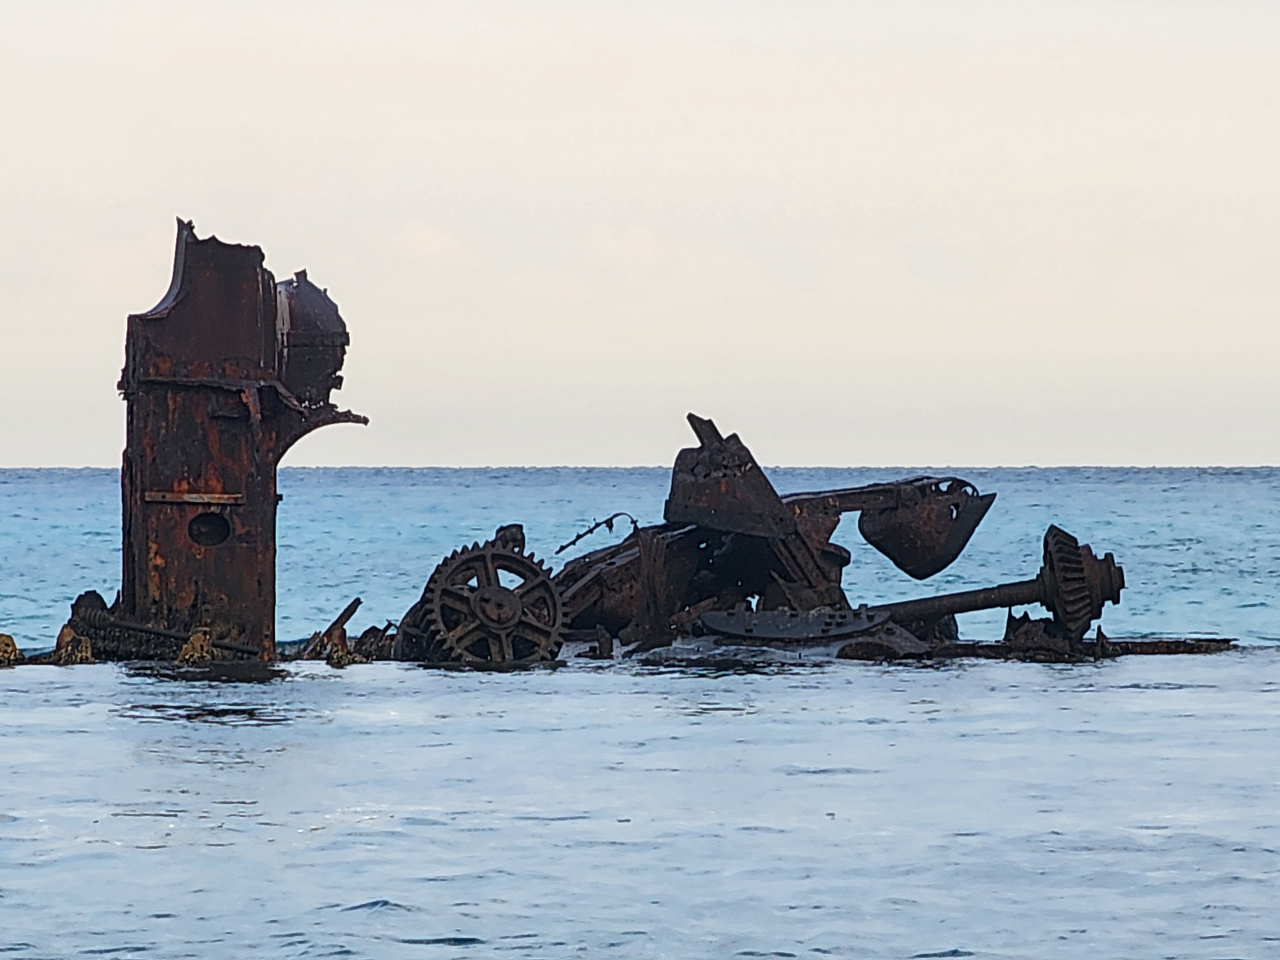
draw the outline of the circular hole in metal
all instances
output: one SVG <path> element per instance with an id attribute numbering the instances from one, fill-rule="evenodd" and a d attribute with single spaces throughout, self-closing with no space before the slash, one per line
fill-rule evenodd
<path id="1" fill-rule="evenodd" d="M 202 546 L 215 546 L 224 542 L 230 537 L 231 529 L 228 520 L 220 514 L 209 512 L 205 512 L 193 517 L 188 525 L 188 532 L 191 540 L 195 543 Z"/>

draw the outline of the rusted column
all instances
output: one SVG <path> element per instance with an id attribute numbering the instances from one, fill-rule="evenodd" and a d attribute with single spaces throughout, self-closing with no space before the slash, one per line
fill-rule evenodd
<path id="1" fill-rule="evenodd" d="M 285 452 L 303 435 L 327 423 L 367 423 L 367 418 L 336 409 L 328 397 L 338 386 L 348 336 L 335 304 L 302 273 L 277 285 L 260 248 L 197 238 L 192 223 L 179 221 L 172 283 L 155 309 L 128 317 L 126 360 L 119 387 L 127 402 L 127 440 L 122 469 L 123 527 L 123 581 L 115 617 L 186 636 L 196 626 L 208 627 L 214 644 L 253 650 L 263 659 L 274 658 L 276 469 Z"/>

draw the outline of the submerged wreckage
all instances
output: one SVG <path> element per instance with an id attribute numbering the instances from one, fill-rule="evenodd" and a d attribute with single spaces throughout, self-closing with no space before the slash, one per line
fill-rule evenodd
<path id="1" fill-rule="evenodd" d="M 736 433 L 724 437 L 711 420 L 688 415 L 699 445 L 677 455 L 662 524 L 644 526 L 619 513 L 575 538 L 625 517 L 633 529 L 620 543 L 577 556 L 554 573 L 526 549 L 521 525 L 502 526 L 491 540 L 456 550 L 430 574 L 421 596 L 398 621 L 349 639 L 346 628 L 361 602 L 357 599 L 299 649 L 278 650 L 274 634 L 276 466 L 289 446 L 319 426 L 368 420 L 331 404 L 349 337 L 335 303 L 302 272 L 277 284 L 259 248 L 197 238 L 192 223 L 179 221 L 172 284 L 155 309 L 129 317 L 121 391 L 127 402 L 127 442 L 122 469 L 123 563 L 121 592 L 110 606 L 94 591 L 78 596 L 51 652 L 29 660 L 64 664 L 97 660 L 256 661 L 323 658 L 336 665 L 380 659 L 489 668 L 519 667 L 576 655 L 605 659 L 625 655 L 721 661 L 763 650 L 810 657 L 881 660 L 980 657 L 1066 662 L 1136 653 L 1199 653 L 1225 649 L 1230 641 L 1117 640 L 1087 633 L 1108 603 L 1118 603 L 1126 580 L 1112 553 L 1100 557 L 1056 525 L 1045 532 L 1041 572 L 1031 580 L 895 603 L 854 606 L 841 585 L 850 552 L 830 539 L 845 513 L 858 513 L 858 531 L 868 543 L 915 580 L 929 579 L 956 561 L 996 498 L 958 477 L 917 477 L 844 489 L 780 495 Z M 954 615 L 967 611 L 1042 605 L 1049 618 L 1012 617 L 1000 642 L 963 642 Z M 23 660 L 10 639 L 0 634 L 0 663 Z"/>
<path id="2" fill-rule="evenodd" d="M 581 655 L 605 658 L 668 649 L 675 658 L 724 660 L 751 647 L 847 659 L 949 658 L 967 656 L 1066 661 L 1140 653 L 1210 652 L 1230 645 L 1224 641 L 1123 641 L 1086 635 L 1106 603 L 1118 603 L 1124 586 L 1124 572 L 1110 553 L 1099 557 L 1064 530 L 1051 525 L 1043 538 L 1043 566 L 1034 579 L 899 603 L 853 606 L 840 584 L 851 553 L 829 540 L 844 513 L 859 512 L 859 533 L 902 571 L 921 581 L 941 572 L 959 556 L 996 498 L 957 477 L 922 477 L 846 489 L 779 495 L 738 435 L 723 436 L 710 420 L 688 415 L 700 446 L 679 452 L 661 525 L 634 528 L 621 543 L 572 559 L 554 575 L 525 550 L 520 525 L 499 528 L 493 540 L 456 550 L 433 571 L 420 598 L 393 628 L 369 630 L 348 647 L 336 631 L 323 632 L 305 651 L 308 656 L 338 649 L 340 655 L 491 667 L 555 660 L 571 642 Z M 1036 604 L 1046 607 L 1052 618 L 1009 617 L 1005 638 L 999 643 L 965 643 L 958 637 L 955 614 Z"/>

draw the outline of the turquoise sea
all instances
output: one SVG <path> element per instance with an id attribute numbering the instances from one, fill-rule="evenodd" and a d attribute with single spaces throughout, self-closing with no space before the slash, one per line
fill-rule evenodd
<path id="1" fill-rule="evenodd" d="M 558 668 L 495 676 L 384 663 L 333 670 L 320 663 L 290 664 L 258 683 L 181 680 L 157 668 L 111 664 L 0 669 L 0 957 L 723 958 L 1266 958 L 1280 956 L 1280 626 L 1276 625 L 1280 476 L 1276 470 L 956 470 L 999 498 L 962 559 L 928 584 L 912 582 L 859 540 L 851 522 L 836 537 L 854 552 L 845 587 L 868 602 L 1030 576 L 1037 570 L 1044 527 L 1054 521 L 1124 564 L 1129 589 L 1102 621 L 1109 635 L 1239 636 L 1242 649 L 1204 657 L 1134 657 L 1083 666 L 964 661 L 933 666 L 841 662 L 734 672 L 575 661 Z M 660 517 L 667 470 L 293 470 L 281 474 L 279 636 L 301 639 L 358 594 L 365 599 L 356 626 L 401 615 L 441 555 L 510 521 L 524 522 L 531 550 L 546 556 L 594 518 L 625 509 L 646 522 Z M 93 587 L 110 598 L 118 582 L 118 485 L 114 471 L 0 470 L 0 627 L 30 649 L 49 645 L 75 593 Z M 840 486 L 912 471 L 772 470 L 782 491 Z M 1004 613 L 964 616 L 962 634 L 997 638 Z"/>
<path id="2" fill-rule="evenodd" d="M 1280 640 L 1276 586 L 1280 562 L 1280 469 L 1067 469 L 957 469 L 953 471 L 999 497 L 960 560 L 927 583 L 914 582 L 861 540 L 851 515 L 834 537 L 854 553 L 844 584 L 856 604 L 994 584 L 1033 575 L 1041 562 L 1041 540 L 1048 523 L 1057 523 L 1100 552 L 1112 551 L 1125 569 L 1128 586 L 1120 606 L 1106 610 L 1103 629 L 1115 636 L 1228 636 L 1259 644 Z M 356 625 L 398 619 L 416 599 L 435 564 L 455 547 L 491 536 L 499 524 L 524 523 L 529 549 L 544 558 L 594 520 L 623 509 L 644 522 L 660 522 L 669 468 L 442 469 L 283 469 L 279 477 L 278 636 L 283 640 L 304 638 L 327 623 L 355 595 L 365 599 Z M 49 647 L 76 593 L 96 588 L 110 601 L 119 583 L 119 475 L 111 470 L 0 470 L 0 630 L 14 635 L 23 648 Z M 827 489 L 910 475 L 921 470 L 791 469 L 768 470 L 780 492 Z M 978 639 L 999 638 L 1003 613 L 966 615 L 961 630 Z M 604 530 L 579 546 L 584 551 L 610 542 Z"/>

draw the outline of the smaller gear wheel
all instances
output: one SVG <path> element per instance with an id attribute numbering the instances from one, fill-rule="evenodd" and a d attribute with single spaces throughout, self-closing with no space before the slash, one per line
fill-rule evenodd
<path id="1" fill-rule="evenodd" d="M 563 642 L 563 613 L 560 595 L 546 567 L 532 555 L 523 554 L 523 537 L 513 537 L 508 528 L 502 528 L 497 539 L 460 549 L 441 562 L 429 578 L 421 600 L 412 608 L 402 625 L 425 639 L 425 660 L 489 667 L 521 666 L 556 659 Z"/>
<path id="2" fill-rule="evenodd" d="M 1079 642 L 1092 622 L 1101 615 L 1104 602 L 1118 603 L 1124 584 L 1123 569 L 1115 563 L 1114 555 L 1109 553 L 1099 560 L 1088 545 L 1081 545 L 1075 537 L 1058 527 L 1051 525 L 1046 532 L 1044 543 L 1044 563 L 1041 574 L 1046 604 L 1069 641 Z"/>

